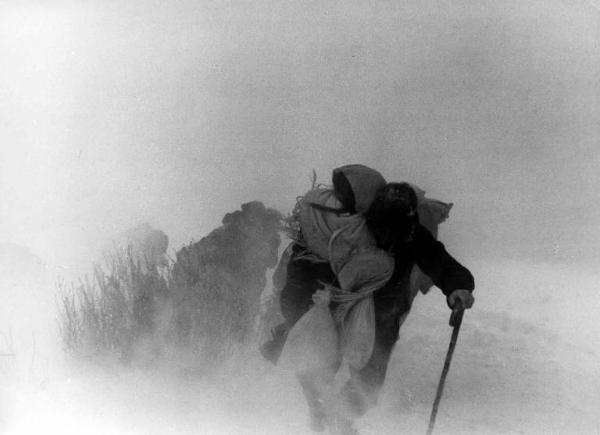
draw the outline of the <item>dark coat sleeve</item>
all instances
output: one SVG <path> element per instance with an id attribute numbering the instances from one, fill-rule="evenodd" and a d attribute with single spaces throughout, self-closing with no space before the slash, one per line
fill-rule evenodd
<path id="1" fill-rule="evenodd" d="M 413 257 L 414 262 L 429 276 L 437 287 L 447 296 L 455 290 L 462 289 L 474 291 L 474 279 L 470 271 L 462 265 L 449 254 L 442 243 L 435 239 L 427 229 L 420 225 L 417 225 L 412 241 L 409 244 L 409 251 Z"/>

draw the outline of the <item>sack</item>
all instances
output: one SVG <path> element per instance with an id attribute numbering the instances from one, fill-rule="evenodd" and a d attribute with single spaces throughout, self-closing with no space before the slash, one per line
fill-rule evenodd
<path id="1" fill-rule="evenodd" d="M 371 248 L 354 252 L 351 258 L 339 269 L 335 269 L 332 263 L 332 268 L 336 273 L 340 286 L 345 292 L 349 292 L 355 295 L 354 299 L 363 296 L 376 290 L 384 286 L 389 280 L 393 274 L 395 262 L 394 258 L 388 252 L 375 248 Z M 333 299 L 337 302 L 342 302 L 343 299 Z"/>
<path id="2" fill-rule="evenodd" d="M 337 168 L 333 171 L 332 178 L 333 184 L 332 188 L 314 187 L 299 200 L 295 212 L 295 218 L 303 243 L 308 250 L 324 261 L 332 262 L 329 243 L 331 237 L 336 231 L 343 230 L 345 234 L 337 239 L 347 241 L 350 247 L 341 246 L 335 249 L 334 253 L 343 258 L 349 254 L 348 249 L 373 245 L 374 241 L 364 226 L 364 220 L 362 213 L 366 212 L 375 198 L 376 191 L 387 183 L 385 179 L 376 171 L 363 165 L 353 164 Z"/>
<path id="3" fill-rule="evenodd" d="M 316 292 L 313 296 L 314 305 L 302 316 L 289 332 L 278 364 L 285 369 L 292 369 L 295 373 L 326 368 L 336 363 L 339 359 L 339 338 L 335 323 L 329 309 L 330 293 L 322 290 Z"/>
<path id="4" fill-rule="evenodd" d="M 343 323 L 343 353 L 346 360 L 352 368 L 359 370 L 365 366 L 369 360 L 373 351 L 375 339 L 375 315 L 373 294 L 363 298 L 352 307 L 348 313 Z"/>
<path id="5" fill-rule="evenodd" d="M 341 214 L 331 211 L 325 211 L 324 208 L 332 210 L 342 209 L 342 205 L 336 198 L 332 189 L 316 188 L 306 193 L 298 203 L 298 218 L 302 236 L 307 249 L 324 260 L 329 261 L 329 241 L 333 233 L 337 230 L 344 227 L 357 218 L 345 214 Z"/>
<path id="6" fill-rule="evenodd" d="M 364 165 L 356 164 L 350 164 L 334 169 L 332 176 L 332 181 L 336 196 L 347 209 L 352 209 L 356 212 L 363 213 L 367 211 L 375 198 L 377 190 L 385 186 L 387 182 L 382 175 L 377 171 Z"/>

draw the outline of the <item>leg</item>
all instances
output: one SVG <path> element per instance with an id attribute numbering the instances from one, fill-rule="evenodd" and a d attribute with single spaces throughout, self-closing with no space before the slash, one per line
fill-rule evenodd
<path id="1" fill-rule="evenodd" d="M 280 306 L 285 322 L 272 329 L 273 339 L 262 346 L 261 351 L 264 357 L 276 363 L 280 355 L 289 331 L 313 304 L 312 296 L 316 290 L 322 287 L 322 282 L 336 284 L 336 278 L 329 265 L 325 263 L 319 264 L 297 259 L 296 255 L 299 251 L 299 247 L 294 247 L 292 251 L 292 255 L 287 267 L 285 284 L 280 292 Z M 340 364 L 336 362 L 333 366 L 320 370 L 315 370 L 298 374 L 297 377 L 308 405 L 311 421 L 311 428 L 316 431 L 323 431 L 328 420 L 328 411 L 325 403 L 328 390 L 332 389 L 335 376 Z"/>
<path id="2" fill-rule="evenodd" d="M 297 374 L 297 378 L 300 384 L 308 405 L 310 416 L 310 425 L 313 430 L 319 432 L 324 430 L 326 425 L 330 420 L 329 415 L 331 412 L 331 404 L 327 403 L 328 397 L 332 397 L 333 386 L 335 375 L 339 369 L 340 364 L 339 362 L 327 368 Z"/>
<path id="3" fill-rule="evenodd" d="M 335 277 L 328 264 L 317 264 L 301 260 L 294 261 L 294 255 L 288 266 L 286 283 L 281 292 L 280 301 L 282 313 L 286 322 L 277 328 L 281 337 L 278 356 L 281 352 L 288 332 L 293 326 L 309 309 L 313 305 L 312 296 L 316 290 L 322 287 L 321 282 L 335 282 Z M 332 366 L 323 369 L 297 374 L 297 377 L 308 405 L 310 416 L 310 427 L 316 431 L 323 431 L 328 421 L 328 412 L 325 400 L 328 390 L 332 389 L 335 375 L 340 366 L 339 362 Z"/>

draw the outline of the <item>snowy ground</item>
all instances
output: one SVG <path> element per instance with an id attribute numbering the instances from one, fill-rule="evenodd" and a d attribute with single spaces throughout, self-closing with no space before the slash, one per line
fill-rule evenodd
<path id="1" fill-rule="evenodd" d="M 468 262 L 477 280 L 477 298 L 475 308 L 466 314 L 436 423 L 435 434 L 600 434 L 600 324 L 594 317 L 600 310 L 600 293 L 596 290 L 600 274 L 590 269 L 552 265 L 529 265 L 517 262 Z M 34 356 L 21 345 L 21 363 L 10 357 L 0 360 L 0 433 L 13 434 L 256 434 L 308 434 L 306 409 L 301 394 L 293 381 L 254 354 L 224 370 L 222 375 L 211 379 L 186 378 L 154 371 L 68 365 L 56 352 L 50 364 L 39 348 Z M 447 324 L 448 314 L 443 297 L 434 288 L 429 295 L 418 297 L 411 315 L 403 327 L 379 404 L 358 424 L 362 434 L 424 434 L 451 331 Z"/>
<path id="2" fill-rule="evenodd" d="M 477 299 L 475 308 L 466 314 L 436 423 L 437 433 L 479 433 L 598 434 L 600 429 L 600 324 L 593 317 L 600 309 L 600 294 L 596 291 L 598 275 L 572 268 L 504 263 L 473 265 L 472 269 L 477 277 Z M 380 408 L 374 411 L 365 422 L 366 433 L 424 433 L 432 400 L 451 332 L 443 322 L 447 316 L 442 312 L 443 300 L 439 294 L 430 294 L 418 301 L 410 318 L 404 325 Z"/>

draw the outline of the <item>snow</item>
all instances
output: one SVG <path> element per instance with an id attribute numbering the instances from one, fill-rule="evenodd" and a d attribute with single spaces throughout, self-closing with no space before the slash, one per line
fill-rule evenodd
<path id="1" fill-rule="evenodd" d="M 597 433 L 600 428 L 600 418 L 597 413 L 600 405 L 600 372 L 598 364 L 600 337 L 600 326 L 593 323 L 592 314 L 600 310 L 600 297 L 595 291 L 598 275 L 588 270 L 554 265 L 527 265 L 516 262 L 479 263 L 472 267 L 478 283 L 476 305 L 465 316 L 436 423 L 438 433 L 458 434 L 473 433 Z M 371 433 L 393 433 L 394 427 L 401 433 L 424 433 L 450 335 L 450 329 L 445 323 L 443 297 L 431 294 L 416 302 L 413 312 L 403 327 L 380 406 L 369 420 L 385 422 L 366 426 Z"/>
<path id="2" fill-rule="evenodd" d="M 600 296 L 596 290 L 599 274 L 592 269 L 558 264 L 528 264 L 516 261 L 488 261 L 474 260 L 468 263 L 477 279 L 476 304 L 465 316 L 436 421 L 435 434 L 575 434 L 600 433 L 600 373 L 599 366 L 600 324 L 594 321 L 594 314 L 600 312 Z M 310 434 L 307 424 L 308 417 L 302 395 L 292 377 L 262 360 L 255 350 L 250 349 L 211 377 L 183 376 L 170 371 L 84 364 L 77 365 L 63 358 L 58 348 L 53 354 L 39 348 L 32 364 L 30 348 L 24 361 L 4 357 L 0 363 L 0 432 L 11 435 L 44 433 L 139 434 Z M 388 376 L 378 404 L 357 424 L 362 434 L 424 434 L 451 333 L 448 323 L 449 312 L 442 294 L 434 289 L 427 295 L 417 297 L 412 313 L 401 329 L 400 338 L 389 366 Z M 342 369 L 340 383 L 346 374 Z"/>

